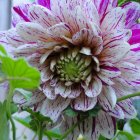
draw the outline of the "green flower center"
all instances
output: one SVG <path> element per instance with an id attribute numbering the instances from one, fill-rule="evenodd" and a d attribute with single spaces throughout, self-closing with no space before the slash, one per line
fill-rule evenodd
<path id="1" fill-rule="evenodd" d="M 80 53 L 78 49 L 71 49 L 73 50 L 68 50 L 60 54 L 58 61 L 57 59 L 56 68 L 56 72 L 59 77 L 61 78 L 58 78 L 62 81 L 72 83 L 78 83 L 85 80 L 92 72 L 92 65 L 91 67 L 92 60 L 91 56 L 87 56 L 83 54 Z"/>

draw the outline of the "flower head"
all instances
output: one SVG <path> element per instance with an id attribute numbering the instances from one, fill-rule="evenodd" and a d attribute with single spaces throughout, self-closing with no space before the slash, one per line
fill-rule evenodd
<path id="1" fill-rule="evenodd" d="M 97 139 L 100 134 L 108 138 L 113 137 L 115 130 L 115 118 L 135 118 L 136 112 L 129 99 L 119 103 L 117 103 L 117 98 L 128 94 L 140 86 L 140 77 L 138 59 L 139 61 L 139 53 L 140 41 L 135 39 L 140 36 L 140 30 L 139 25 L 135 21 L 139 19 L 140 7 L 137 3 L 129 3 L 121 7 L 117 7 L 117 0 L 69 0 L 38 0 L 38 4 L 23 5 L 14 7 L 14 14 L 13 16 L 15 28 L 10 30 L 6 33 L 6 39 L 2 36 L 1 41 L 5 40 L 6 43 L 16 47 L 13 55 L 26 57 L 30 64 L 38 68 L 41 73 L 41 84 L 39 90 L 35 91 L 30 103 L 16 96 L 16 101 L 23 105 L 36 105 L 38 110 L 40 110 L 43 114 L 51 117 L 55 122 L 60 116 L 63 110 L 69 106 L 71 106 L 74 110 L 86 112 L 94 108 L 98 103 L 102 108 L 96 118 L 89 118 L 84 125 L 79 127 L 85 127 L 89 126 L 90 131 L 86 130 L 83 134 L 87 132 L 92 134 L 89 139 Z M 135 12 L 131 19 L 129 18 L 133 9 Z M 66 119 L 70 121 L 77 121 L 70 118 Z M 69 124 L 64 123 L 64 126 L 69 127 Z M 137 37 L 132 33 L 138 33 Z M 134 8 L 131 7 L 132 4 Z"/>

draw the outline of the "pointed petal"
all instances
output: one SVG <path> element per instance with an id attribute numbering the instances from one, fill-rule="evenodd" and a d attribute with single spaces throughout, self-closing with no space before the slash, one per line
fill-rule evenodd
<path id="1" fill-rule="evenodd" d="M 97 124 L 97 128 L 100 133 L 101 133 L 101 135 L 109 139 L 111 139 L 115 134 L 116 127 L 116 123 L 113 117 L 109 116 L 108 114 L 103 111 L 100 111 L 97 116 L 96 119 L 95 123 Z"/>
<path id="2" fill-rule="evenodd" d="M 31 42 L 35 42 L 39 40 L 45 42 L 47 42 L 48 38 L 47 34 L 44 29 L 43 27 L 36 23 L 19 23 L 18 25 L 17 23 L 16 30 L 17 28 L 17 33 L 24 39 Z"/>
<path id="3" fill-rule="evenodd" d="M 131 100 L 130 99 L 126 99 L 128 100 L 125 100 L 121 102 L 117 103 L 118 106 L 122 108 L 123 112 L 124 112 L 125 118 L 132 119 L 136 117 L 137 113 L 133 105 L 132 104 Z"/>
<path id="4" fill-rule="evenodd" d="M 94 80 L 92 80 L 88 87 L 86 86 L 84 87 L 85 93 L 88 97 L 97 97 L 101 92 L 102 88 L 102 84 L 101 80 L 96 77 L 95 76 Z"/>
<path id="5" fill-rule="evenodd" d="M 42 107 L 40 112 L 44 115 L 49 117 L 55 122 L 56 122 L 58 118 L 61 114 L 64 109 L 69 105 L 70 101 L 70 99 L 65 99 L 60 96 L 58 96 L 55 100 L 51 100 L 47 99 L 43 102 Z"/>
<path id="6" fill-rule="evenodd" d="M 112 110 L 108 112 L 108 114 L 116 118 L 120 119 L 124 119 L 125 116 L 123 111 L 121 107 L 120 107 L 116 104 L 115 108 Z"/>
<path id="7" fill-rule="evenodd" d="M 93 106 L 95 106 L 97 102 L 97 98 L 96 97 L 94 98 L 90 98 L 85 95 L 85 93 L 81 93 L 81 95 L 72 101 L 71 106 L 73 108 L 76 110 L 83 111 L 91 110 L 91 109 L 95 107 Z"/>
<path id="8" fill-rule="evenodd" d="M 101 24 L 101 27 L 102 31 L 107 32 L 105 31 L 109 31 L 115 29 L 124 29 L 125 27 L 125 10 L 124 10 L 119 7 L 112 9 L 111 11 L 107 13 L 107 16 L 106 14 Z"/>
<path id="9" fill-rule="evenodd" d="M 102 92 L 98 97 L 98 100 L 101 106 L 107 111 L 111 110 L 115 107 L 117 100 L 117 99 L 114 89 L 110 86 L 104 86 Z"/>
<path id="10" fill-rule="evenodd" d="M 50 10 L 42 6 L 38 5 L 33 5 L 29 10 L 28 14 L 31 21 L 36 23 L 40 24 L 45 28 L 51 27 L 51 26 L 56 24 L 60 22 L 61 22 L 59 18 L 54 15 Z"/>
<path id="11" fill-rule="evenodd" d="M 110 62 L 115 63 L 119 61 L 126 56 L 126 54 L 130 51 L 130 47 L 131 47 L 127 42 L 116 40 L 118 41 L 114 41 L 110 43 L 105 47 L 104 46 L 104 50 L 103 50 L 100 55 L 100 59 L 98 60 L 105 62 Z"/>
<path id="12" fill-rule="evenodd" d="M 121 73 L 121 71 L 119 69 L 112 65 L 102 65 L 101 68 L 100 73 L 106 76 L 106 77 L 113 78 L 118 77 Z"/>
<path id="13" fill-rule="evenodd" d="M 64 98 L 67 98 L 71 93 L 71 87 L 69 86 L 64 86 L 66 85 L 61 82 L 57 83 L 57 84 L 55 88 L 55 93 L 56 95 L 60 95 Z"/>
<path id="14" fill-rule="evenodd" d="M 53 77 L 53 73 L 51 71 L 49 66 L 46 67 L 41 70 L 41 79 L 44 83 L 45 82 L 52 78 Z"/>
<path id="15" fill-rule="evenodd" d="M 77 139 L 80 133 L 81 134 L 83 135 L 85 139 L 90 140 L 98 140 L 100 133 L 97 132 L 95 128 L 95 119 L 90 117 L 86 119 L 82 122 L 74 129 L 73 133 L 72 133 L 69 135 L 68 136 L 66 139 L 67 140 L 77 140 Z M 60 131 L 63 133 L 67 130 L 71 128 L 72 126 L 78 122 L 79 122 L 80 118 L 79 116 L 75 117 L 71 118 L 73 117 L 70 117 L 64 116 L 64 119 L 60 127 Z"/>
<path id="16" fill-rule="evenodd" d="M 71 86 L 71 92 L 68 96 L 68 98 L 69 98 L 73 99 L 78 97 L 81 93 L 82 91 L 81 90 L 81 86 Z"/>
<path id="17" fill-rule="evenodd" d="M 48 99 L 52 100 L 56 99 L 56 95 L 53 87 L 50 86 L 50 81 L 46 82 L 43 86 L 43 93 L 45 94 Z"/>
<path id="18" fill-rule="evenodd" d="M 17 104 L 21 106 L 27 107 L 31 107 L 37 104 L 38 103 L 42 102 L 46 97 L 45 96 L 42 91 L 36 90 L 35 92 L 34 90 L 32 97 L 31 96 L 30 100 L 26 100 L 21 94 L 15 94 L 13 97 L 13 101 Z"/>
<path id="19" fill-rule="evenodd" d="M 134 26 L 138 23 L 135 21 L 137 21 L 139 17 L 140 19 L 140 7 L 139 3 L 135 2 L 130 2 L 128 3 L 127 3 L 122 6 L 125 11 L 126 11 L 126 16 L 127 14 L 126 19 L 126 27 L 129 28 L 133 28 L 133 26 Z"/>

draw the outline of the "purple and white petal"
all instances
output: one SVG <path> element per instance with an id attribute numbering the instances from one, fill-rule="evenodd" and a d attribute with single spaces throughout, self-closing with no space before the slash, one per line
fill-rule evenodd
<path id="1" fill-rule="evenodd" d="M 55 87 L 55 93 L 56 95 L 60 95 L 64 98 L 66 98 L 70 95 L 72 91 L 71 90 L 71 86 L 65 86 L 65 84 L 61 82 L 58 82 L 56 86 Z"/>
<path id="2" fill-rule="evenodd" d="M 46 96 L 48 99 L 52 100 L 56 99 L 57 96 L 56 95 L 53 87 L 50 86 L 50 82 L 49 81 L 44 84 L 43 85 L 43 92 Z"/>
<path id="3" fill-rule="evenodd" d="M 125 57 L 130 50 L 130 46 L 131 47 L 127 42 L 120 40 L 116 40 L 112 42 L 110 42 L 105 48 L 104 46 L 104 50 L 103 50 L 100 55 L 100 59 L 99 60 L 104 62 L 108 62 L 115 63 L 119 61 Z"/>
<path id="4" fill-rule="evenodd" d="M 100 133 L 101 135 L 109 139 L 110 139 L 114 136 L 116 128 L 116 122 L 114 118 L 109 115 L 110 114 L 103 112 L 105 111 L 100 111 L 95 119 L 95 123 L 97 124 L 96 128 Z"/>
<path id="5" fill-rule="evenodd" d="M 81 93 L 80 96 L 75 99 L 71 102 L 71 107 L 76 110 L 83 111 L 87 111 L 93 109 L 97 102 L 97 98 L 96 97 L 94 98 L 90 98 L 85 95 L 85 93 Z"/>
<path id="6" fill-rule="evenodd" d="M 42 107 L 40 111 L 44 116 L 47 116 L 50 117 L 55 123 L 59 117 L 60 117 L 63 110 L 67 108 L 67 107 L 70 103 L 70 99 L 64 98 L 63 98 L 60 96 L 58 96 L 55 100 L 55 101 L 47 99 L 45 100 L 44 101 L 42 105 Z"/>
<path id="7" fill-rule="evenodd" d="M 123 111 L 121 107 L 120 107 L 116 104 L 115 108 L 109 111 L 108 112 L 109 115 L 119 119 L 124 119 L 125 116 Z"/>
<path id="8" fill-rule="evenodd" d="M 85 120 L 78 125 L 74 130 L 73 133 L 72 133 L 69 135 L 68 136 L 66 139 L 67 140 L 76 140 L 78 137 L 80 133 L 85 139 L 90 140 L 98 140 L 98 139 L 100 135 L 100 133 L 96 131 L 95 126 L 95 119 L 90 117 L 90 118 L 85 119 Z M 78 122 L 79 122 L 80 118 L 79 116 L 75 117 L 71 118 L 73 117 L 70 117 L 64 116 L 64 120 L 63 120 L 61 125 L 60 127 L 60 131 L 63 133 L 67 130 L 71 128 L 71 126 Z"/>
<path id="9" fill-rule="evenodd" d="M 127 2 L 129 3 L 125 3 L 122 7 L 126 12 L 126 23 L 125 23 L 127 28 L 130 29 L 134 27 L 137 23 L 137 21 L 140 17 L 140 7 L 139 3 L 135 2 Z"/>
<path id="10" fill-rule="evenodd" d="M 133 105 L 132 104 L 132 103 L 130 99 L 126 99 L 128 100 L 125 100 L 116 104 L 120 107 L 121 107 L 122 111 L 123 110 L 125 117 L 125 118 L 132 119 L 136 117 L 137 113 Z"/>
<path id="11" fill-rule="evenodd" d="M 60 22 L 62 22 L 58 17 L 53 14 L 53 12 L 46 8 L 42 6 L 38 5 L 33 5 L 29 10 L 28 15 L 31 21 L 35 23 L 37 23 L 41 25 L 45 28 L 47 28 L 59 23 Z"/>
<path id="12" fill-rule="evenodd" d="M 50 0 L 36 0 L 36 3 L 45 7 L 49 9 L 50 9 Z"/>
<path id="13" fill-rule="evenodd" d="M 38 103 L 43 101 L 43 99 L 44 101 L 46 97 L 45 96 L 42 91 L 38 90 L 34 91 L 33 90 L 33 94 L 32 97 L 28 100 L 26 100 L 24 96 L 18 93 L 13 96 L 13 101 L 23 107 L 31 107 L 37 104 Z"/>
<path id="14" fill-rule="evenodd" d="M 116 29 L 120 29 L 120 30 L 125 28 L 125 10 L 124 10 L 119 7 L 112 9 L 111 11 L 106 14 L 101 24 L 101 28 L 103 32 L 104 32 Z"/>
<path id="15" fill-rule="evenodd" d="M 81 87 L 82 86 L 77 85 L 79 86 L 77 86 L 73 85 L 75 86 L 71 86 L 71 92 L 68 96 L 68 98 L 73 99 L 77 98 L 81 93 L 82 92 Z"/>
<path id="16" fill-rule="evenodd" d="M 101 93 L 102 87 L 102 83 L 100 79 L 96 77 L 94 77 L 94 78 L 89 85 L 90 86 L 86 86 L 86 84 L 84 87 L 85 93 L 88 97 L 92 97 L 92 98 L 96 97 Z"/>
<path id="17" fill-rule="evenodd" d="M 36 23 L 31 23 L 32 22 L 28 23 L 21 23 L 17 24 L 16 29 L 17 29 L 17 33 L 24 39 L 28 41 L 33 42 L 39 41 L 48 42 L 48 36 L 44 28 L 40 25 Z"/>
<path id="18" fill-rule="evenodd" d="M 115 107 L 117 100 L 116 94 L 114 89 L 110 86 L 103 86 L 103 89 L 101 93 L 98 97 L 99 104 L 103 107 L 103 109 L 107 111 L 111 110 Z"/>

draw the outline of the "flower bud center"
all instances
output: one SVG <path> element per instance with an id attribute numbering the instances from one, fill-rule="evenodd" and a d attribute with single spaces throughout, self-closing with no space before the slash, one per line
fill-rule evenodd
<path id="1" fill-rule="evenodd" d="M 87 56 L 78 52 L 80 51 L 77 49 L 71 49 L 73 50 L 68 50 L 60 54 L 58 61 L 57 59 L 56 68 L 56 72 L 59 77 L 61 81 L 73 83 L 78 83 L 85 80 L 89 75 L 90 73 L 91 75 L 92 69 L 92 65 L 91 67 L 92 60 L 91 56 Z"/>

